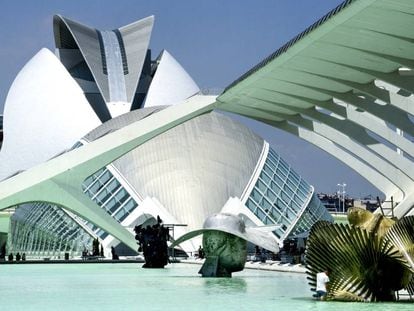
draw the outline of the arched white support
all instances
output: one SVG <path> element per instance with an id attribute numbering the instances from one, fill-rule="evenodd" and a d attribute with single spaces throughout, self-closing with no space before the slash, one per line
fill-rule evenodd
<path id="1" fill-rule="evenodd" d="M 130 247 L 135 250 L 136 245 L 132 235 L 111 217 L 88 198 L 81 190 L 81 186 L 85 178 L 146 141 L 183 122 L 201 114 L 211 111 L 214 107 L 215 97 L 211 96 L 194 96 L 180 105 L 172 106 L 116 131 L 87 144 L 12 177 L 0 182 L 0 210 L 28 202 L 41 201 L 50 202 L 64 207 L 100 227 Z"/>
<path id="2" fill-rule="evenodd" d="M 268 121 L 269 116 L 277 117 L 282 120 L 287 120 L 316 133 L 335 143 L 342 148 L 365 162 L 370 164 L 374 170 L 391 180 L 404 192 L 408 191 L 408 187 L 413 181 L 402 171 L 387 161 L 385 161 L 382 157 L 371 151 L 364 146 L 356 142 L 348 136 L 342 133 L 341 131 L 321 123 L 315 122 L 309 119 L 305 119 L 299 115 L 292 115 L 282 114 L 272 110 L 269 110 L 266 118 Z M 268 104 L 267 109 L 271 109 L 273 107 Z M 251 108 L 245 107 L 243 109 L 249 109 Z"/>
<path id="3" fill-rule="evenodd" d="M 397 201 L 403 199 L 403 191 L 392 181 L 381 174 L 370 166 L 356 158 L 354 154 L 348 152 L 343 148 L 341 148 L 330 140 L 316 133 L 316 132 L 295 126 L 285 121 L 281 122 L 274 122 L 270 124 L 275 127 L 288 132 L 312 144 L 333 156 L 351 168 L 372 184 L 383 193 L 394 195 Z"/>

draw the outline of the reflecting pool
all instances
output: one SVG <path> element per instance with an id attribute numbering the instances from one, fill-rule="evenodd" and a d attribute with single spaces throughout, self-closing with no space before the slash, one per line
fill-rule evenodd
<path id="1" fill-rule="evenodd" d="M 413 303 L 385 304 L 323 302 L 313 300 L 304 274 L 249 270 L 233 274 L 233 278 L 201 278 L 197 273 L 201 266 L 181 263 L 168 265 L 166 269 L 142 269 L 140 264 L 26 264 L 0 265 L 0 310 L 172 310 L 305 310 L 356 310 L 360 311 L 369 310 L 413 310 Z"/>

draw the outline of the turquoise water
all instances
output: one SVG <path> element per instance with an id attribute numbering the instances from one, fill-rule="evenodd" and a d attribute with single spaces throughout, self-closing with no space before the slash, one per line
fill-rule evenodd
<path id="1" fill-rule="evenodd" d="M 313 300 L 306 281 L 306 276 L 302 274 L 249 270 L 233 274 L 233 278 L 201 278 L 197 273 L 201 266 L 186 264 L 169 264 L 166 269 L 142 269 L 140 264 L 48 264 L 0 265 L 0 310 L 161 310 L 250 310 L 333 310 L 337 311 L 346 310 L 378 310 L 413 310 L 414 305 L 409 303 L 385 304 L 322 302 Z"/>

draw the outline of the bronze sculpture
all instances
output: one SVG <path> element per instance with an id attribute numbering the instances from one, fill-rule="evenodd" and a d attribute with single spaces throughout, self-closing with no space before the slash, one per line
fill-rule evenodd
<path id="1" fill-rule="evenodd" d="M 278 246 L 275 239 L 270 236 L 268 232 L 263 231 L 260 227 L 246 227 L 245 223 L 241 217 L 226 213 L 219 213 L 211 216 L 206 219 L 202 229 L 193 231 L 184 235 L 174 242 L 172 246 L 179 244 L 198 235 L 203 234 L 203 248 L 205 252 L 205 260 L 203 265 L 199 272 L 204 277 L 231 277 L 231 273 L 243 270 L 244 268 L 247 256 L 247 241 L 274 252 L 278 252 Z"/>
<path id="2" fill-rule="evenodd" d="M 168 247 L 167 242 L 170 238 L 168 230 L 162 223 L 161 217 L 157 216 L 157 223 L 151 226 L 135 226 L 134 230 L 136 234 L 135 239 L 138 241 L 139 247 L 138 251 L 143 251 L 145 262 L 142 268 L 164 268 L 168 263 Z"/>
<path id="3" fill-rule="evenodd" d="M 400 220 L 389 219 L 379 214 L 374 214 L 358 208 L 351 208 L 348 213 L 349 225 L 318 222 L 313 226 L 307 242 L 306 255 L 306 264 L 309 283 L 313 288 L 316 284 L 316 274 L 329 267 L 331 271 L 327 300 L 359 301 L 395 301 L 395 291 L 406 289 L 410 294 L 414 294 L 414 216 L 405 217 Z"/>

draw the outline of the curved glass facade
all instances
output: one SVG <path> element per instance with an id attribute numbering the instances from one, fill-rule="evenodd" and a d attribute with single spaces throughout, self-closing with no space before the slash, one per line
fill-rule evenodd
<path id="1" fill-rule="evenodd" d="M 138 204 L 121 184 L 119 180 L 105 167 L 87 178 L 82 185 L 82 189 L 89 197 L 109 214 L 119 222 L 122 222 L 138 205 Z M 91 223 L 84 221 L 87 226 L 92 229 L 99 238 L 105 239 L 109 234 Z"/>
<path id="2" fill-rule="evenodd" d="M 22 205 L 17 208 L 11 220 L 11 238 L 9 242 L 10 250 L 14 252 L 26 253 L 26 256 L 33 257 L 40 257 L 63 258 L 65 252 L 69 252 L 71 256 L 80 256 L 84 249 L 90 250 L 92 245 L 92 240 L 97 237 L 101 240 L 105 239 L 109 234 L 91 223 L 52 204 L 38 202 L 38 203 Z M 136 202 L 113 174 L 105 167 L 87 178 L 82 185 L 83 191 L 96 203 L 119 222 L 123 221 L 138 205 Z M 89 227 L 90 232 L 84 229 L 83 226 Z"/>
<path id="3" fill-rule="evenodd" d="M 270 147 L 269 151 L 261 172 L 246 202 L 246 206 L 266 225 L 276 224 L 281 226 L 274 233 L 279 240 L 283 240 L 284 238 L 308 231 L 315 221 L 320 220 L 332 221 L 333 219 L 317 197 L 313 193 L 313 188 L 299 175 Z"/>
<path id="4" fill-rule="evenodd" d="M 9 252 L 15 253 L 20 252 L 20 254 L 25 253 L 27 257 L 37 258 L 44 257 L 59 258 L 63 258 L 65 253 L 69 252 L 71 256 L 80 256 L 83 250 L 91 247 L 93 238 L 92 235 L 85 230 L 63 209 L 51 204 L 39 202 L 32 204 L 26 204 L 18 207 L 11 219 L 10 233 L 8 242 Z"/>
<path id="5" fill-rule="evenodd" d="M 296 223 L 295 223 L 290 231 L 289 236 L 293 237 L 302 233 L 307 232 L 311 228 L 314 223 L 320 220 L 333 221 L 332 217 L 319 199 L 316 194 L 313 194 L 311 200 L 308 205 L 305 209 Z"/>

